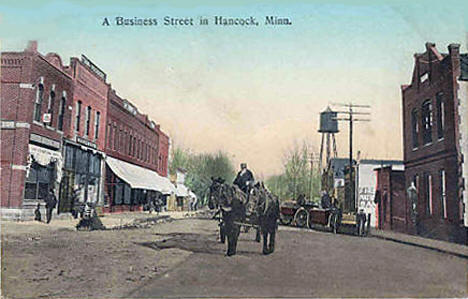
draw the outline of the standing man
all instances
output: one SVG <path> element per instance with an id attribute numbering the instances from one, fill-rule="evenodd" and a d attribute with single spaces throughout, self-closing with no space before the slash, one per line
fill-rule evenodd
<path id="1" fill-rule="evenodd" d="M 238 186 L 243 192 L 247 194 L 249 189 L 249 184 L 254 182 L 254 178 L 252 173 L 251 171 L 247 169 L 247 164 L 245 163 L 241 163 L 240 165 L 241 169 L 238 173 L 233 183 L 233 184 Z"/>
<path id="2" fill-rule="evenodd" d="M 46 223 L 49 224 L 52 218 L 52 212 L 55 207 L 56 207 L 57 201 L 54 191 L 54 189 L 55 188 L 51 187 L 45 201 L 46 201 L 46 219 L 47 219 Z"/>

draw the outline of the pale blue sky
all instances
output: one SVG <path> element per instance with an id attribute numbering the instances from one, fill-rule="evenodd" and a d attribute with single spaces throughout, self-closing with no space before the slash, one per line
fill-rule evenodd
<path id="1" fill-rule="evenodd" d="M 160 1 L 92 1 L 0 1 L 0 34 L 2 51 L 23 49 L 29 39 L 38 40 L 40 53 L 57 52 L 67 64 L 70 57 L 84 53 L 107 73 L 109 80 L 121 95 L 128 98 L 165 128 L 175 142 L 199 151 L 223 149 L 231 153 L 235 161 L 248 161 L 260 173 L 269 174 L 279 171 L 283 152 L 295 142 L 305 139 L 318 149 L 319 136 L 316 132 L 319 111 L 324 109 L 328 102 L 353 101 L 373 104 L 372 123 L 363 125 L 356 139 L 357 147 L 369 158 L 402 158 L 401 135 L 400 85 L 408 83 L 412 72 L 414 52 L 423 52 L 425 41 L 435 42 L 440 52 L 447 52 L 448 43 L 460 43 L 466 53 L 468 25 L 468 1 L 281 1 L 267 4 L 261 1 Z M 290 17 L 294 25 L 282 27 L 223 27 L 214 25 L 187 27 L 101 27 L 103 17 L 154 17 L 160 19 L 167 15 L 177 17 L 207 17 L 212 21 L 215 15 L 238 17 L 254 16 L 261 24 L 267 15 Z M 347 127 L 342 124 L 342 132 L 338 137 L 338 151 L 345 155 L 347 143 Z M 375 147 L 375 141 L 382 147 Z"/>

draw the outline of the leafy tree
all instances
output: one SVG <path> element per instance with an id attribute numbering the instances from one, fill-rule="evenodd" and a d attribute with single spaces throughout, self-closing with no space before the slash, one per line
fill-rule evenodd
<path id="1" fill-rule="evenodd" d="M 283 170 L 281 174 L 269 177 L 266 182 L 268 188 L 282 200 L 295 199 L 301 194 L 303 194 L 308 198 L 312 197 L 313 201 L 319 197 L 320 181 L 320 176 L 315 172 L 313 172 L 311 177 L 311 164 L 310 160 L 312 152 L 311 148 L 304 143 L 302 146 L 295 145 L 285 153 L 284 157 Z"/>
<path id="2" fill-rule="evenodd" d="M 185 185 L 187 186 L 192 190 L 203 203 L 205 203 L 208 195 L 208 190 L 211 183 L 211 177 L 220 177 L 229 182 L 233 180 L 235 173 L 233 165 L 226 153 L 220 151 L 216 153 L 202 153 L 194 154 L 185 149 L 175 147 L 171 153 L 171 159 L 169 169 L 171 174 L 175 174 L 176 170 L 179 168 L 186 170 Z"/>

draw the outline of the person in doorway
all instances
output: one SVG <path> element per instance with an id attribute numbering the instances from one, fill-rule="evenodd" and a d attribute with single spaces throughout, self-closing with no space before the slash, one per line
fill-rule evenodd
<path id="1" fill-rule="evenodd" d="M 57 201 L 54 190 L 53 188 L 50 188 L 49 192 L 46 198 L 46 223 L 49 224 L 52 218 L 52 214 L 53 210 L 56 206 L 57 205 Z"/>
<path id="2" fill-rule="evenodd" d="M 34 220 L 37 221 L 41 222 L 41 216 L 40 207 L 40 203 L 38 203 L 36 208 L 34 212 L 35 216 Z"/>
<path id="3" fill-rule="evenodd" d="M 241 163 L 240 165 L 241 169 L 238 173 L 233 183 L 233 184 L 238 186 L 243 192 L 247 194 L 249 190 L 249 185 L 253 183 L 254 182 L 254 178 L 252 172 L 248 169 L 247 168 L 247 164 L 245 163 Z"/>

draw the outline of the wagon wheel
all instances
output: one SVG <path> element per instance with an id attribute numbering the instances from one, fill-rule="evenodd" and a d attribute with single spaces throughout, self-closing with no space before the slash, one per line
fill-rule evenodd
<path id="1" fill-rule="evenodd" d="M 286 225 L 290 225 L 293 220 L 293 216 L 289 215 L 280 214 L 280 220 L 281 224 Z"/>
<path id="2" fill-rule="evenodd" d="M 335 213 L 331 213 L 329 217 L 329 227 L 331 228 L 333 233 L 336 234 L 338 233 L 338 229 L 339 225 L 338 220 L 338 215 Z"/>
<path id="3" fill-rule="evenodd" d="M 297 211 L 294 218 L 295 218 L 295 220 L 296 226 L 301 227 L 306 227 L 307 223 L 308 215 L 307 211 L 302 209 L 302 210 Z"/>
<path id="4" fill-rule="evenodd" d="M 310 215 L 309 213 L 308 226 L 311 230 L 313 227 L 313 221 L 311 213 Z"/>

